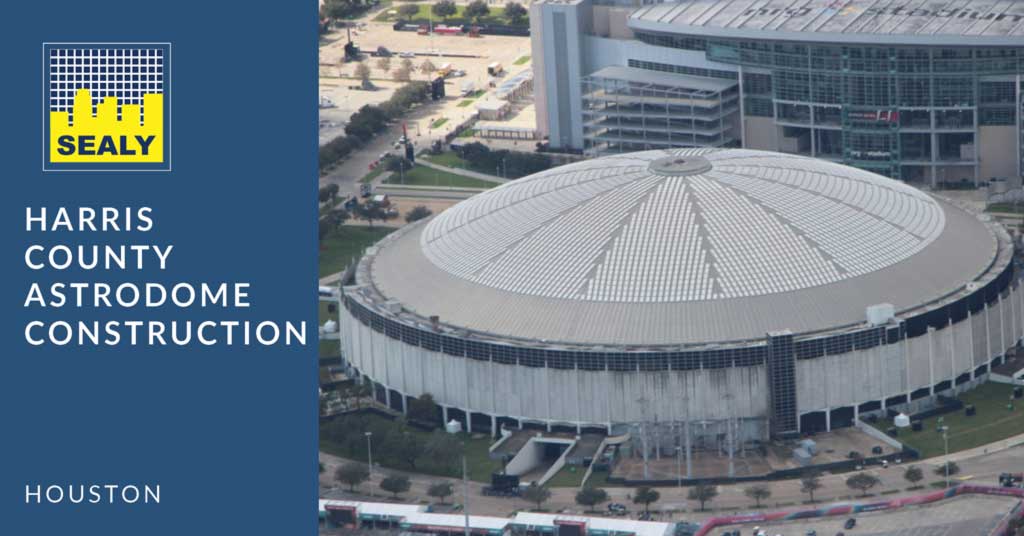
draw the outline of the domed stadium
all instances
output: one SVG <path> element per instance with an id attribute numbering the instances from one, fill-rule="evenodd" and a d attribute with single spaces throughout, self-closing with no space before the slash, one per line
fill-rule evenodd
<path id="1" fill-rule="evenodd" d="M 352 284 L 343 288 L 340 328 L 343 356 L 354 371 L 374 382 L 380 399 L 403 411 L 410 398 L 430 393 L 449 419 L 460 419 L 469 430 L 496 432 L 504 424 L 612 431 L 615 426 L 649 422 L 727 422 L 741 440 L 757 440 L 848 426 L 862 413 L 927 404 L 938 395 L 975 386 L 1022 336 L 1024 301 L 1013 273 L 1011 242 L 1000 226 L 940 198 L 868 171 L 805 157 L 741 149 L 680 149 L 615 155 L 566 165 L 513 181 L 472 197 L 434 217 L 402 228 L 365 252 Z"/>

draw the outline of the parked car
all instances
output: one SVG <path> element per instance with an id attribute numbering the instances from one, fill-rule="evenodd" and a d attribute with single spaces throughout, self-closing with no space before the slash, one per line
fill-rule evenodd
<path id="1" fill-rule="evenodd" d="M 413 52 L 401 52 L 397 55 L 402 58 L 413 58 L 417 55 Z"/>
<path id="2" fill-rule="evenodd" d="M 609 512 L 613 514 L 621 516 L 627 514 L 627 508 L 624 504 L 618 503 L 609 503 L 607 507 Z"/>
<path id="3" fill-rule="evenodd" d="M 854 528 L 856 525 L 856 520 L 853 518 L 848 518 L 844 524 L 844 529 L 848 530 Z"/>

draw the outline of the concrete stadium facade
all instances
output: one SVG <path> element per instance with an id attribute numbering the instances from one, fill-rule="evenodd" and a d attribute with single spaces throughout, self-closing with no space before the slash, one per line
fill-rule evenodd
<path id="1" fill-rule="evenodd" d="M 430 392 L 448 419 L 461 419 L 470 430 L 496 432 L 502 424 L 611 429 L 619 424 L 678 421 L 734 421 L 746 440 L 846 426 L 862 413 L 929 405 L 937 395 L 976 386 L 1024 335 L 1024 295 L 1014 274 L 1011 239 L 999 225 L 895 181 L 837 164 L 761 151 L 685 149 L 606 157 L 549 170 L 478 195 L 427 221 L 403 227 L 369 250 L 359 264 L 353 284 L 343 288 L 339 327 L 344 359 L 360 375 L 374 381 L 379 398 L 401 412 L 411 398 Z M 875 319 L 865 309 L 892 303 L 891 313 Z M 821 202 L 825 219 L 800 219 Z M 748 262 L 729 263 L 733 255 Z"/>

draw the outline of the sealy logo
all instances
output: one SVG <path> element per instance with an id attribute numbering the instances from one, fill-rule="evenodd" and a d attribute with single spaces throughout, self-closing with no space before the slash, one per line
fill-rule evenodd
<path id="1" fill-rule="evenodd" d="M 47 43 L 43 45 L 45 81 L 44 120 L 44 171 L 170 171 L 170 43 Z"/>

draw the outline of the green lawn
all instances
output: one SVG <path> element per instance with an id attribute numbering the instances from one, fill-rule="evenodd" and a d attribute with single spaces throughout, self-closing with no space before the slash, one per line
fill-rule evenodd
<path id="1" fill-rule="evenodd" d="M 463 100 L 457 104 L 457 107 L 467 107 L 471 105 L 474 101 L 473 99 L 465 99 L 467 100 Z"/>
<path id="2" fill-rule="evenodd" d="M 529 62 L 531 58 L 528 54 L 527 56 L 523 56 L 517 59 L 514 63 L 514 65 L 521 65 L 525 64 Z"/>
<path id="3" fill-rule="evenodd" d="M 1017 213 L 1017 214 L 1024 213 L 1024 204 L 1006 203 L 995 203 L 988 206 L 985 210 L 988 212 Z"/>
<path id="4" fill-rule="evenodd" d="M 377 165 L 374 169 L 370 171 L 360 179 L 360 182 L 365 183 L 370 183 L 379 176 L 386 171 L 384 165 Z"/>
<path id="5" fill-rule="evenodd" d="M 448 167 L 459 168 L 467 168 L 467 162 L 452 151 L 446 151 L 436 155 L 430 154 L 425 154 L 420 157 L 423 158 L 430 162 Z"/>
<path id="6" fill-rule="evenodd" d="M 1024 433 L 1024 404 L 1019 400 L 1015 401 L 1013 410 L 1007 410 L 1007 403 L 1012 392 L 1012 386 L 989 382 L 958 396 L 965 404 L 972 404 L 978 409 L 975 417 L 965 417 L 963 410 L 943 415 L 944 425 L 949 427 L 949 452 L 955 452 L 980 446 L 1016 435 Z M 944 454 L 944 448 L 942 434 L 936 430 L 938 417 L 923 420 L 923 431 L 913 432 L 908 428 L 901 431 L 897 439 L 920 451 L 924 458 L 938 456 Z M 892 425 L 888 421 L 879 421 L 875 427 L 883 431 Z"/>
<path id="7" fill-rule="evenodd" d="M 456 436 L 466 447 L 466 462 L 469 479 L 478 482 L 490 483 L 491 474 L 501 469 L 500 461 L 490 459 L 488 455 L 488 448 L 492 442 L 489 437 L 474 438 L 464 433 Z M 454 468 L 440 466 L 434 463 L 424 455 L 417 459 L 415 472 L 424 474 L 453 477 L 461 477 L 461 467 Z M 358 456 L 354 453 L 349 451 L 342 445 L 337 444 L 327 439 L 322 427 L 320 437 L 319 450 L 342 457 L 362 459 L 366 451 L 361 451 Z M 374 448 L 374 463 L 389 468 L 404 470 L 411 469 L 403 462 L 378 455 L 378 448 Z M 426 441 L 432 433 L 410 427 L 404 427 L 403 432 L 419 436 Z M 384 417 L 372 414 L 363 414 L 364 418 L 374 421 L 385 421 Z M 359 442 L 360 448 L 363 442 Z"/>
<path id="8" fill-rule="evenodd" d="M 390 184 L 400 184 L 422 186 L 433 186 L 489 189 L 499 185 L 495 183 L 476 179 L 417 165 L 410 170 L 404 173 L 404 179 L 400 173 L 393 173 L 386 182 Z"/>
<path id="9" fill-rule="evenodd" d="M 432 4 L 422 3 L 419 7 L 419 12 L 406 22 L 413 24 L 429 24 L 432 17 L 434 25 L 444 24 L 450 26 L 468 24 L 472 23 L 464 15 L 465 5 L 458 5 L 456 14 L 446 19 L 431 15 L 430 10 Z M 490 6 L 490 11 L 487 17 L 482 18 L 479 22 L 483 24 L 493 24 L 514 25 L 505 16 L 505 7 Z M 389 15 L 385 9 L 373 19 L 379 22 L 392 22 L 402 18 L 398 15 Z M 522 26 L 528 25 L 529 21 L 525 19 L 517 25 Z"/>
<path id="10" fill-rule="evenodd" d="M 438 155 L 425 154 L 421 157 L 431 162 L 441 165 L 454 168 L 466 169 L 485 174 L 494 175 L 496 170 L 492 168 L 484 168 L 460 157 L 452 151 L 446 151 Z M 518 178 L 523 175 L 518 175 L 510 174 L 508 178 Z"/>
<path id="11" fill-rule="evenodd" d="M 609 475 L 609 471 L 598 471 L 596 470 L 592 472 L 590 477 L 587 481 L 587 486 L 595 488 L 605 488 L 610 486 L 607 479 Z"/>
<path id="12" fill-rule="evenodd" d="M 319 343 L 319 358 L 332 358 L 340 356 L 340 341 L 336 340 L 321 340 Z"/>
<path id="13" fill-rule="evenodd" d="M 319 275 L 322 277 L 342 271 L 345 267 L 359 256 L 365 248 L 375 243 L 394 230 L 393 228 L 358 226 L 350 226 L 346 225 L 337 231 L 332 232 L 323 240 L 319 253 Z"/>
<path id="14" fill-rule="evenodd" d="M 448 120 L 448 118 L 440 118 L 432 123 L 431 126 L 432 129 L 436 129 L 439 128 L 445 124 Z"/>
<path id="15" fill-rule="evenodd" d="M 586 472 L 586 468 L 566 465 L 562 469 L 551 478 L 545 485 L 549 487 L 579 487 Z"/>

